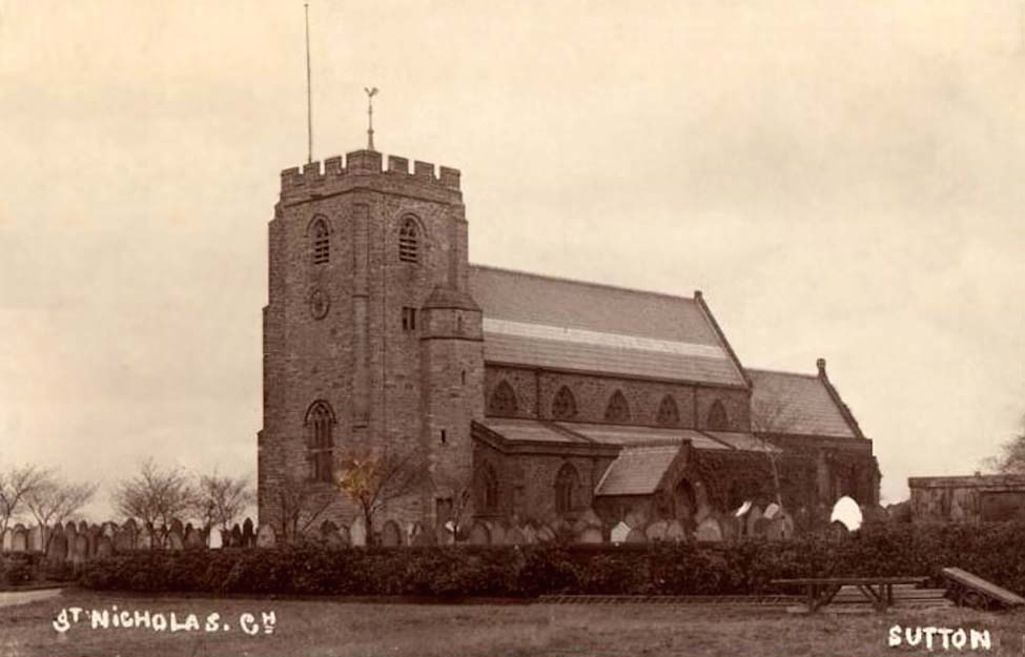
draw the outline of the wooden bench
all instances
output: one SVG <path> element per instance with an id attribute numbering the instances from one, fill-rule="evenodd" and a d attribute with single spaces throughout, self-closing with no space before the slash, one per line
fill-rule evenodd
<path id="1" fill-rule="evenodd" d="M 894 604 L 894 586 L 920 586 L 927 581 L 928 577 L 833 577 L 831 578 L 801 578 L 772 580 L 772 585 L 785 586 L 799 586 L 805 588 L 807 609 L 812 614 L 825 605 L 829 604 L 842 588 L 849 587 L 846 591 L 855 591 L 861 594 L 861 599 L 870 602 L 877 611 L 884 611 Z"/>
<path id="2" fill-rule="evenodd" d="M 959 568 L 944 568 L 942 572 L 948 583 L 948 591 L 959 606 L 968 606 L 984 608 L 989 608 L 994 606 L 1007 607 L 1013 607 L 1025 605 L 1025 599 L 1010 591 Z"/>

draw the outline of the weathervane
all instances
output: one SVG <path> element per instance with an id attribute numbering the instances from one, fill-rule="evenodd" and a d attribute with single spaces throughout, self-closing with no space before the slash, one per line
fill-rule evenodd
<path id="1" fill-rule="evenodd" d="M 364 87 L 368 98 L 368 150 L 373 151 L 375 150 L 374 146 L 373 135 L 374 132 L 372 119 L 373 115 L 373 97 L 380 91 L 375 87 Z"/>

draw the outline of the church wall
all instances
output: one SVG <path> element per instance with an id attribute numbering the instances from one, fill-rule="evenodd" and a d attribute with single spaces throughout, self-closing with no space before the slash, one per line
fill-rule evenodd
<path id="1" fill-rule="evenodd" d="M 733 431 L 750 431 L 749 396 L 748 391 L 725 388 L 709 388 L 691 385 L 545 371 L 488 364 L 485 369 L 485 399 L 489 400 L 496 387 L 504 381 L 511 386 L 517 397 L 517 417 L 552 419 L 552 403 L 561 386 L 567 386 L 573 394 L 576 402 L 577 414 L 571 421 L 594 423 L 604 423 L 609 400 L 616 390 L 622 391 L 630 410 L 629 424 L 637 425 L 658 426 L 658 411 L 664 397 L 669 394 L 675 399 L 679 416 L 679 428 L 707 428 L 707 416 L 715 400 L 721 400 Z"/>
<path id="2" fill-rule="evenodd" d="M 696 397 L 697 417 L 697 428 L 701 430 L 709 429 L 708 422 L 709 414 L 716 400 L 721 401 L 726 412 L 730 431 L 747 432 L 751 430 L 750 409 L 750 395 L 749 391 L 703 388 L 698 388 Z"/>
<path id="3" fill-rule="evenodd" d="M 517 410 L 515 417 L 536 418 L 537 390 L 537 370 L 521 368 L 486 365 L 485 370 L 485 409 L 495 389 L 502 381 L 507 382 L 516 394 Z"/>

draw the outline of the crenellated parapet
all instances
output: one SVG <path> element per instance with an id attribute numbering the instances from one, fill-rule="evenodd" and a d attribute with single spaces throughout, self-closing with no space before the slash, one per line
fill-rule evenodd
<path id="1" fill-rule="evenodd" d="M 415 160 L 410 167 L 410 159 L 393 155 L 387 156 L 386 167 L 383 155 L 379 151 L 359 150 L 338 156 L 281 171 L 281 198 L 287 205 L 352 190 L 359 187 L 379 188 L 383 191 L 403 191 L 432 198 L 439 201 L 461 202 L 460 170 L 444 166 L 437 167 L 432 163 Z"/>

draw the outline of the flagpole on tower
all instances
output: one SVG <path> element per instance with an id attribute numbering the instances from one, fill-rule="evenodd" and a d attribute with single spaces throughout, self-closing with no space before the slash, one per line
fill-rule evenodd
<path id="1" fill-rule="evenodd" d="M 308 3 L 304 3 L 305 17 L 305 34 L 306 56 L 307 90 L 307 106 L 308 140 L 308 163 L 313 163 L 312 153 L 313 139 L 312 124 L 311 79 L 310 46 L 309 31 L 309 7 Z"/>

